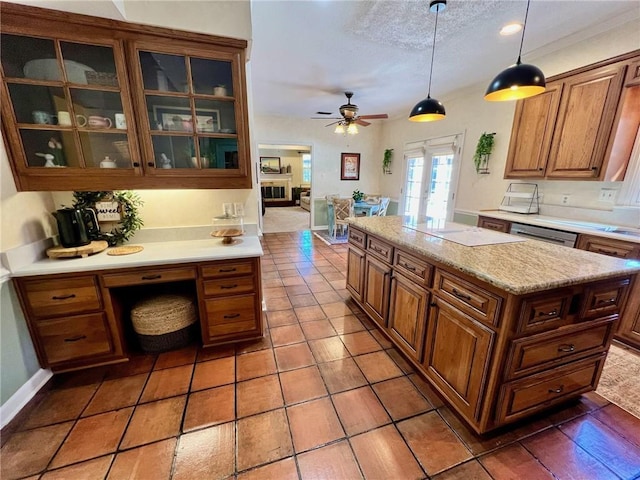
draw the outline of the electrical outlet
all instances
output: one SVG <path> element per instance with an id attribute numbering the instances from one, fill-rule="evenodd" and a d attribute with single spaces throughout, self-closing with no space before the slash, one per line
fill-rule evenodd
<path id="1" fill-rule="evenodd" d="M 601 188 L 599 196 L 599 202 L 611 204 L 615 203 L 615 199 L 617 191 L 616 189 L 606 188 Z"/>
<path id="2" fill-rule="evenodd" d="M 569 203 L 570 195 L 568 194 L 563 194 L 561 197 L 561 204 L 566 205 L 570 204 Z"/>

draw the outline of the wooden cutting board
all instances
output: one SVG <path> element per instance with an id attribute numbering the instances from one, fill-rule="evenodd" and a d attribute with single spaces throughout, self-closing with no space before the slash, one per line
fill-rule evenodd
<path id="1" fill-rule="evenodd" d="M 108 243 L 102 239 L 98 241 L 93 241 L 88 245 L 76 247 L 67 247 L 57 246 L 47 249 L 46 253 L 49 258 L 61 258 L 84 257 L 103 251 L 108 247 Z"/>

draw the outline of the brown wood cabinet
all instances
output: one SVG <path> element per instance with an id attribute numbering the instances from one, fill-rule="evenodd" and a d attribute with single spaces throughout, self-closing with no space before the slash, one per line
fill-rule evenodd
<path id="1" fill-rule="evenodd" d="M 488 229 L 505 233 L 509 233 L 511 226 L 511 222 L 504 220 L 487 217 L 479 215 L 477 226 L 479 227 Z"/>
<path id="2" fill-rule="evenodd" d="M 136 350 L 129 313 L 133 304 L 139 297 L 168 290 L 192 293 L 197 299 L 203 346 L 207 346 L 260 337 L 263 333 L 260 259 L 252 258 L 163 266 L 98 271 L 80 275 L 60 274 L 13 278 L 40 364 L 57 372 L 126 361 L 131 350 Z"/>
<path id="3" fill-rule="evenodd" d="M 418 286 L 412 281 L 400 274 L 394 273 L 391 282 L 389 315 L 388 322 L 388 331 L 396 340 L 396 344 L 403 348 L 405 352 L 417 361 L 421 361 L 422 357 L 429 292 L 425 289 Z"/>
<path id="4" fill-rule="evenodd" d="M 348 268 L 347 266 L 348 275 L 346 281 L 346 287 L 352 296 L 359 301 L 363 300 L 364 285 L 365 253 L 360 249 L 352 247 L 348 252 L 347 260 Z"/>
<path id="5" fill-rule="evenodd" d="M 381 326 L 386 326 L 388 313 L 391 271 L 390 265 L 367 254 L 365 258 L 364 279 L 364 292 L 362 300 L 365 311 Z"/>
<path id="6" fill-rule="evenodd" d="M 2 127 L 11 166 L 18 190 L 98 190 L 160 188 L 251 188 L 248 120 L 246 100 L 245 59 L 246 41 L 146 26 L 2 2 L 2 96 Z"/>
<path id="7" fill-rule="evenodd" d="M 550 78 L 548 84 L 547 91 L 541 95 L 521 100 L 517 103 L 504 178 L 513 178 L 608 179 L 607 167 L 609 158 L 613 155 L 612 166 L 619 170 L 620 162 L 630 160 L 626 154 L 626 160 L 618 158 L 628 150 L 628 140 L 619 140 L 628 136 L 624 131 L 634 127 L 623 119 L 629 115 L 621 115 L 628 100 L 622 93 L 626 70 L 637 62 L 638 51 Z M 623 144 L 615 151 L 611 149 L 616 139 Z M 618 177 L 610 179 L 622 180 Z"/>

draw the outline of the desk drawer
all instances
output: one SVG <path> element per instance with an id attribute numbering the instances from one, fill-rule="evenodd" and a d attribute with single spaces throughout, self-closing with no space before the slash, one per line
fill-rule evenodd
<path id="1" fill-rule="evenodd" d="M 246 275 L 254 272 L 254 264 L 252 260 L 238 260 L 230 262 L 223 262 L 201 266 L 201 274 L 203 278 L 208 278 L 225 277 L 239 275 Z"/>
<path id="2" fill-rule="evenodd" d="M 109 288 L 113 287 L 137 285 L 173 282 L 174 281 L 191 280 L 196 278 L 196 272 L 195 268 L 167 268 L 163 269 L 157 269 L 139 270 L 135 272 L 112 274 L 106 274 L 102 276 L 103 281 L 105 286 Z"/>
<path id="3" fill-rule="evenodd" d="M 368 235 L 367 240 L 367 252 L 372 254 L 391 265 L 393 258 L 393 246 L 377 238 Z"/>
<path id="4" fill-rule="evenodd" d="M 256 295 L 241 295 L 233 297 L 213 299 L 205 299 L 205 305 L 208 331 L 210 339 L 217 337 L 254 331 L 259 331 L 259 323 L 256 317 Z"/>
<path id="5" fill-rule="evenodd" d="M 354 228 L 353 226 L 350 226 L 348 230 L 348 242 L 365 250 L 366 244 L 366 234 L 363 232 Z"/>
<path id="6" fill-rule="evenodd" d="M 75 314 L 101 309 L 101 298 L 95 276 L 80 276 L 71 278 L 34 280 L 21 280 L 20 283 L 23 287 L 27 307 L 36 318 L 46 318 L 69 314 Z"/>
<path id="7" fill-rule="evenodd" d="M 226 279 L 222 279 L 208 280 L 203 282 L 204 288 L 204 293 L 206 296 L 210 296 L 233 295 L 241 293 L 251 293 L 255 291 L 254 276 L 246 276 L 244 277 L 234 277 Z"/>

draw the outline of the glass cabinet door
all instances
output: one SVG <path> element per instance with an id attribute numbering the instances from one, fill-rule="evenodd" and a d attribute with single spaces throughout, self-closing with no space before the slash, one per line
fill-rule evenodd
<path id="1" fill-rule="evenodd" d="M 160 53 L 141 47 L 137 52 L 140 64 L 140 73 L 144 90 L 144 99 L 151 140 L 146 144 L 153 161 L 148 160 L 146 165 L 158 173 L 162 171 L 168 174 L 170 169 L 191 170 L 197 169 L 212 172 L 240 172 L 238 129 L 236 116 L 237 100 L 234 94 L 233 60 L 224 60 L 203 58 L 195 55 Z"/>
<path id="2" fill-rule="evenodd" d="M 25 169 L 51 168 L 86 169 L 131 169 L 139 166 L 136 150 L 129 148 L 133 118 L 127 94 L 122 91 L 113 44 L 98 45 L 4 33 L 1 35 L 2 49 L 2 74 L 6 84 L 19 145 L 24 161 L 18 168 Z"/>

